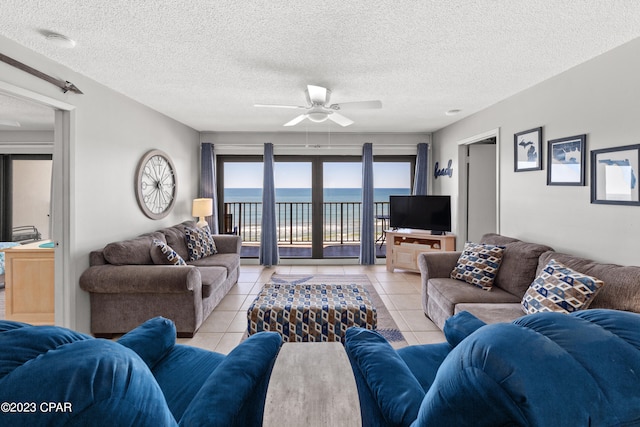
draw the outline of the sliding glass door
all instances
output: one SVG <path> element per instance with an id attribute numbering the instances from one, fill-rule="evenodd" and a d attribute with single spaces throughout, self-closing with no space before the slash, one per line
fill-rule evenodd
<path id="1" fill-rule="evenodd" d="M 362 169 L 360 157 L 298 156 L 275 156 L 275 172 L 277 232 L 280 258 L 357 258 L 359 254 L 360 232 Z M 224 232 L 239 234 L 243 239 L 242 257 L 258 257 L 261 232 L 262 198 L 262 156 L 220 156 L 218 160 L 219 206 L 221 222 L 220 227 Z M 384 230 L 388 225 L 388 208 L 389 194 L 410 194 L 414 158 L 407 156 L 374 158 L 375 226 L 376 252 L 379 257 L 385 257 Z"/>

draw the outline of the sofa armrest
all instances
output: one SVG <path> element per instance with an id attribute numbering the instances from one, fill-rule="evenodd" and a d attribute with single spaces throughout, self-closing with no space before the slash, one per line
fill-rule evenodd
<path id="1" fill-rule="evenodd" d="M 80 287 L 87 292 L 116 294 L 125 293 L 174 293 L 197 292 L 201 289 L 201 275 L 199 270 L 192 266 L 146 265 L 100 265 L 90 267 L 84 271 L 79 280 Z"/>
<path id="2" fill-rule="evenodd" d="M 363 425 L 399 425 L 408 426 L 417 417 L 420 406 L 425 394 L 424 390 L 405 362 L 384 338 L 376 332 L 357 327 L 353 327 L 346 330 L 345 349 L 350 360 L 359 394 Z"/>
<path id="3" fill-rule="evenodd" d="M 433 278 L 448 278 L 456 265 L 461 253 L 462 252 L 428 252 L 419 254 L 418 259 L 418 263 L 421 274 L 424 281 Z"/>
<path id="4" fill-rule="evenodd" d="M 242 245 L 242 240 L 240 236 L 234 235 L 217 234 L 212 236 L 215 243 L 218 253 L 235 253 L 240 254 Z"/>
<path id="5" fill-rule="evenodd" d="M 278 353 L 282 344 L 282 337 L 276 332 L 260 332 L 249 337 L 228 354 L 209 376 L 184 413 L 180 421 L 180 426 L 203 426 L 226 427 L 257 426 L 262 424 L 267 388 L 273 367 Z"/>

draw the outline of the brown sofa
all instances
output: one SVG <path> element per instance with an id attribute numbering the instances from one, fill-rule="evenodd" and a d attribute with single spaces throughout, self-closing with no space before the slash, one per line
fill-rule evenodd
<path id="1" fill-rule="evenodd" d="M 509 322 L 525 314 L 521 305 L 522 299 L 529 286 L 552 258 L 578 272 L 601 279 L 605 284 L 593 301 L 589 308 L 604 308 L 640 312 L 640 267 L 600 263 L 591 260 L 557 252 L 545 245 L 530 243 L 492 233 L 482 237 L 480 243 L 499 245 L 505 245 L 503 258 L 491 291 L 487 291 L 461 281 L 449 277 L 458 260 L 460 252 L 421 253 L 418 258 L 422 282 L 422 303 L 425 314 L 438 326 L 442 329 L 446 320 L 451 316 L 462 311 L 468 311 L 486 323 Z"/>
<path id="2" fill-rule="evenodd" d="M 179 337 L 191 337 L 237 281 L 239 276 L 241 240 L 237 235 L 213 235 L 217 253 L 195 261 L 190 261 L 185 236 L 185 227 L 195 227 L 194 221 L 186 221 L 180 224 L 143 235 L 130 240 L 110 243 L 101 250 L 90 252 L 90 267 L 80 276 L 80 287 L 90 293 L 91 315 L 91 331 L 95 336 L 106 337 L 127 332 L 147 320 L 156 316 L 163 316 L 172 320 L 175 324 Z M 165 242 L 190 265 L 184 266 L 162 265 L 151 250 L 154 238 Z"/>

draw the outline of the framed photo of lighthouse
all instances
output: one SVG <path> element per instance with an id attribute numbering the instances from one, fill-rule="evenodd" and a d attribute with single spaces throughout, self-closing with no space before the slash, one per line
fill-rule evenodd
<path id="1" fill-rule="evenodd" d="M 542 155 L 541 151 L 542 145 L 542 127 L 535 128 L 514 134 L 514 171 L 518 172 L 540 170 L 542 169 Z"/>

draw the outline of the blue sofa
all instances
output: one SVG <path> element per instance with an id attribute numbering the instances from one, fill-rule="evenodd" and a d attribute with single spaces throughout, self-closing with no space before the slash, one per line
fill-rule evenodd
<path id="1" fill-rule="evenodd" d="M 175 343 L 176 333 L 175 325 L 168 319 L 158 317 L 150 320 L 115 341 L 99 339 L 64 328 L 51 326 L 33 326 L 18 322 L 0 321 L 0 426 L 177 426 L 261 426 L 266 392 L 272 368 L 282 342 L 279 334 L 271 332 L 255 334 L 243 342 L 227 355 Z"/>
<path id="2" fill-rule="evenodd" d="M 445 325 L 446 343 L 405 347 L 396 351 L 378 333 L 358 328 L 347 329 L 345 344 L 354 372 L 359 393 L 363 425 L 370 427 L 381 426 L 604 426 L 640 426 L 640 314 L 603 309 L 591 309 L 570 314 L 542 313 L 524 316 L 512 322 L 486 325 L 466 311 L 450 318 Z"/>

